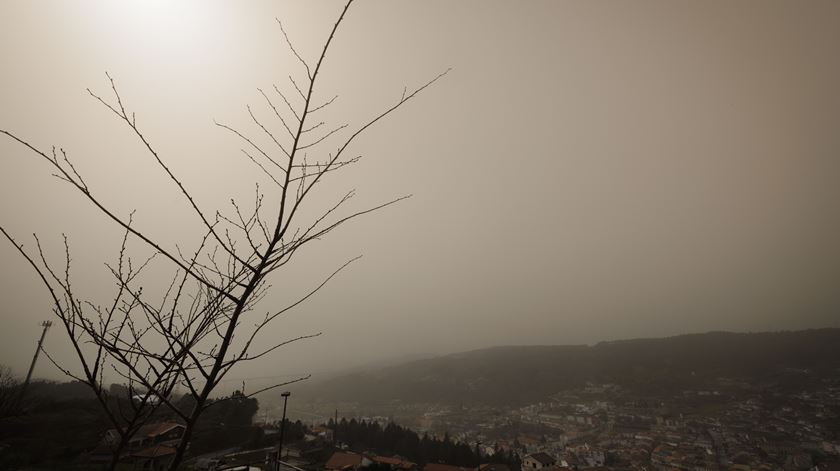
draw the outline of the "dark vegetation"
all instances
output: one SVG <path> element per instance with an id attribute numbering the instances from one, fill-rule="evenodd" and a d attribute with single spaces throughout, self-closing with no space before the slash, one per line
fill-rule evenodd
<path id="1" fill-rule="evenodd" d="M 98 445 L 111 425 L 89 387 L 78 382 L 59 383 L 39 381 L 31 384 L 21 409 L 13 415 L 0 418 L 0 469 L 13 469 L 21 467 L 35 467 L 46 469 L 66 469 L 86 463 L 88 453 Z M 231 396 L 215 401 L 201 418 L 190 446 L 190 453 L 194 455 L 239 446 L 270 444 L 272 440 L 263 439 L 261 429 L 252 425 L 252 420 L 258 409 L 258 400 L 235 393 Z M 177 421 L 177 417 L 165 408 L 160 408 L 149 422 Z M 299 428 L 292 425 L 288 429 L 293 436 Z M 182 396 L 179 401 L 186 402 L 192 399 L 188 396 Z"/>
<path id="2" fill-rule="evenodd" d="M 802 389 L 817 379 L 840 373 L 840 328 L 761 334 L 710 333 L 661 339 L 608 342 L 592 346 L 501 347 L 412 362 L 371 373 L 359 373 L 329 380 L 327 385 L 310 385 L 309 392 L 296 395 L 302 400 L 309 398 L 322 399 L 335 390 L 346 400 L 355 400 L 417 402 L 484 403 L 510 406 L 537 401 L 565 389 L 592 383 L 612 383 L 641 393 L 705 387 L 718 377 L 738 378 L 756 387 L 765 384 Z M 89 387 L 78 382 L 56 383 L 37 381 L 30 384 L 25 401 L 14 405 L 20 385 L 17 379 L 7 373 L 0 391 L 0 409 L 6 411 L 0 419 L 0 469 L 13 469 L 26 466 L 42 469 L 65 469 L 84 462 L 88 452 L 97 446 L 110 424 Z M 343 421 L 326 424 L 336 432 L 337 440 L 352 450 L 402 456 L 417 463 L 438 462 L 474 467 L 479 458 L 468 445 L 455 443 L 446 436 L 438 440 L 392 424 L 382 427 L 375 422 Z M 198 423 L 190 448 L 190 456 L 235 447 L 254 449 L 275 445 L 279 437 L 251 424 L 259 406 L 256 399 L 237 393 L 212 403 Z M 289 422 L 285 431 L 290 443 L 302 439 L 306 428 L 299 422 Z M 500 453 L 484 461 L 508 464 L 517 469 L 519 456 Z M 177 417 L 167 408 L 159 408 L 150 421 L 177 421 Z M 191 408 L 189 395 L 174 399 L 181 408 Z M 110 386 L 111 397 L 126 397 L 120 386 Z"/>
<path id="3" fill-rule="evenodd" d="M 406 403 L 446 403 L 454 405 L 466 402 L 514 406 L 540 401 L 557 392 L 594 383 L 612 383 L 641 394 L 657 393 L 708 386 L 710 380 L 723 377 L 743 379 L 753 384 L 765 383 L 800 388 L 828 374 L 835 374 L 840 366 L 840 329 L 819 329 L 807 331 L 745 334 L 720 332 L 686 335 L 660 339 L 646 339 L 606 342 L 591 346 L 514 346 L 485 349 L 411 362 L 378 370 L 350 374 L 299 387 L 300 397 L 309 397 L 314 401 L 355 402 L 363 404 L 377 404 L 394 401 Z"/>
<path id="4" fill-rule="evenodd" d="M 4 365 L 0 365 L 0 419 L 16 414 L 17 410 L 19 406 L 18 401 L 20 394 L 20 390 L 21 384 L 17 377 L 12 374 L 10 369 Z"/>
<path id="5" fill-rule="evenodd" d="M 54 400 L 37 397 L 28 402 L 22 414 L 0 420 L 0 469 L 14 469 L 25 466 L 38 466 L 48 468 L 55 465 L 73 463 L 79 456 L 97 445 L 108 427 L 108 423 L 95 400 L 74 398 L 63 400 Z M 40 389 L 46 389 L 43 384 Z"/>
<path id="6" fill-rule="evenodd" d="M 479 459 L 473 448 L 466 444 L 453 442 L 446 434 L 441 440 L 425 434 L 421 437 L 412 430 L 390 423 L 383 428 L 378 423 L 343 419 L 338 422 L 338 428 L 335 427 L 335 422 L 331 419 L 327 426 L 336 432 L 336 439 L 345 444 L 353 451 L 362 452 L 374 451 L 385 456 L 399 455 L 419 464 L 432 463 L 443 463 L 466 467 L 476 467 L 479 463 Z M 516 453 L 499 450 L 496 454 L 482 461 L 486 462 L 509 464 L 514 469 L 518 469 L 520 460 Z"/>

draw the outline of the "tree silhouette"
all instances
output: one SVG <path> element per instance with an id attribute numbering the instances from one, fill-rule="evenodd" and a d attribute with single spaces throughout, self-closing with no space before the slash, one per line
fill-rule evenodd
<path id="1" fill-rule="evenodd" d="M 0 365 L 0 418 L 7 417 L 13 415 L 17 412 L 19 404 L 20 386 L 20 380 L 14 376 L 9 368 L 4 365 Z"/>
<path id="2" fill-rule="evenodd" d="M 53 357 L 48 357 L 67 374 L 90 386 L 124 443 L 160 404 L 170 409 L 187 427 L 169 469 L 176 469 L 181 462 L 199 417 L 210 407 L 220 403 L 210 397 L 222 380 L 241 363 L 259 359 L 290 343 L 320 335 L 316 333 L 280 341 L 255 352 L 254 345 L 266 327 L 289 310 L 310 298 L 358 257 L 345 262 L 292 304 L 261 314 L 254 312 L 270 288 L 268 281 L 270 275 L 288 264 L 300 248 L 323 237 L 348 221 L 399 202 L 409 196 L 401 196 L 371 207 L 346 212 L 345 208 L 356 192 L 351 190 L 313 219 L 301 220 L 301 208 L 327 174 L 358 163 L 361 157 L 349 155 L 356 138 L 441 78 L 448 70 L 412 90 L 404 90 L 397 101 L 355 128 L 343 124 L 330 128 L 315 116 L 337 98 L 317 96 L 315 90 L 328 50 L 353 1 L 347 1 L 314 62 L 307 62 L 294 47 L 281 23 L 280 28 L 290 51 L 300 63 L 301 72 L 289 75 L 287 87 L 273 86 L 273 93 L 258 90 L 275 123 L 264 122 L 247 106 L 255 131 L 269 144 L 264 145 L 250 133 L 217 121 L 216 125 L 242 141 L 244 160 L 254 165 L 274 185 L 266 192 L 257 183 L 249 203 L 232 198 L 230 209 L 205 210 L 144 132 L 110 74 L 110 98 L 88 90 L 89 95 L 111 112 L 128 130 L 170 183 L 176 188 L 197 220 L 201 222 L 204 231 L 172 248 L 135 225 L 132 214 L 120 214 L 87 182 L 63 148 L 40 148 L 5 128 L 0 132 L 46 162 L 55 176 L 70 186 L 125 233 L 116 262 L 107 265 L 115 283 L 115 295 L 106 305 L 83 299 L 72 284 L 70 248 L 66 236 L 63 269 L 53 268 L 37 236 L 34 251 L 28 251 L 1 225 L 0 230 L 32 267 L 51 296 L 54 311 L 73 346 L 83 373 L 76 376 Z M 158 298 L 143 291 L 141 281 L 151 264 L 170 268 L 169 288 Z M 124 405 L 114 406 L 102 381 L 106 369 L 123 378 L 132 397 Z M 174 401 L 172 392 L 177 385 L 185 389 L 190 401 Z M 135 243 L 145 252 L 139 263 L 128 253 Z M 340 138 L 339 143 L 329 152 L 323 146 Z M 249 396 L 283 385 L 287 382 L 252 392 Z M 192 244 L 197 248 L 186 253 L 181 248 Z M 119 450 L 115 452 L 112 466 L 116 466 Z"/>

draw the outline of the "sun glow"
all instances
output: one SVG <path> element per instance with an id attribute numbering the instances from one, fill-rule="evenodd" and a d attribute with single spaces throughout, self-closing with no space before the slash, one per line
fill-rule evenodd
<path id="1" fill-rule="evenodd" d="M 219 8 L 211 8 L 205 3 L 194 0 L 125 0 L 118 2 L 110 1 L 101 3 L 97 8 L 97 16 L 109 24 L 114 37 L 130 41 L 155 54 L 179 55 L 189 52 L 195 52 L 213 36 L 217 34 L 220 26 Z"/>

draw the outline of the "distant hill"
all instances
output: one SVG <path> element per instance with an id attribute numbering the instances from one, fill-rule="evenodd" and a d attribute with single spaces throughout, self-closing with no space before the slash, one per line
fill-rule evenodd
<path id="1" fill-rule="evenodd" d="M 480 403 L 514 405 L 543 400 L 552 394 L 588 383 L 614 383 L 637 392 L 674 390 L 689 387 L 702 387 L 717 377 L 738 378 L 757 384 L 764 382 L 778 383 L 795 371 L 796 386 L 801 388 L 803 380 L 818 380 L 822 375 L 837 374 L 840 368 L 840 329 L 817 329 L 796 332 L 746 333 L 713 332 L 656 339 L 643 339 L 603 342 L 593 346 L 507 346 L 471 351 L 342 375 L 297 387 L 299 400 L 377 404 L 398 400 L 403 402 Z M 803 369 L 809 372 L 803 379 Z"/>

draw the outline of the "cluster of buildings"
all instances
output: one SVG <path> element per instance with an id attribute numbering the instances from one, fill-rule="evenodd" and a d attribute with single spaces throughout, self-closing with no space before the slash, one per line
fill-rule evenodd
<path id="1" fill-rule="evenodd" d="M 504 464 L 482 464 L 477 467 L 465 467 L 439 463 L 428 463 L 422 466 L 400 457 L 387 457 L 374 454 L 355 453 L 344 451 L 336 451 L 323 466 L 324 471 L 354 471 L 376 465 L 383 465 L 388 467 L 393 471 L 514 471 Z"/>
<path id="2" fill-rule="evenodd" d="M 129 464 L 138 469 L 149 470 L 153 471 L 166 468 L 174 457 L 185 430 L 184 425 L 173 422 L 160 422 L 143 425 L 132 436 L 120 454 L 120 462 Z M 89 459 L 93 463 L 107 463 L 111 461 L 115 449 L 121 438 L 116 429 L 109 429 L 105 434 L 100 444 L 91 451 Z"/>
<path id="3" fill-rule="evenodd" d="M 355 471 L 366 468 L 399 471 L 548 471 L 585 470 L 786 471 L 840 471 L 840 383 L 839 379 L 825 382 L 806 391 L 764 385 L 755 387 L 723 380 L 704 389 L 671 391 L 654 396 L 640 396 L 613 385 L 593 385 L 557 394 L 546 401 L 511 410 L 483 405 L 458 406 L 428 405 L 418 406 L 416 415 L 399 417 L 372 414 L 357 418 L 385 425 L 392 420 L 440 439 L 445 433 L 452 440 L 468 444 L 478 450 L 482 464 L 479 468 L 466 468 L 443 463 L 418 464 L 401 457 L 337 450 L 316 462 L 302 459 L 296 463 L 302 469 L 322 471 Z M 183 432 L 183 426 L 171 423 L 145 425 L 132 439 L 124 453 L 126 459 L 142 469 L 156 469 L 172 455 Z M 334 442 L 331 429 L 322 425 L 308 428 L 307 440 L 323 442 L 328 450 Z M 518 456 L 522 470 L 516 470 L 492 460 L 499 453 Z M 107 460 L 109 447 L 118 437 L 110 432 L 100 448 L 101 460 Z"/>
<path id="4" fill-rule="evenodd" d="M 498 449 L 514 451 L 522 458 L 522 471 L 566 469 L 725 470 L 747 471 L 768 470 L 813 471 L 840 468 L 840 380 L 827 378 L 817 387 L 791 392 L 789 387 L 766 385 L 754 386 L 721 378 L 702 389 L 671 391 L 656 395 L 639 396 L 614 385 L 593 385 L 560 393 L 546 401 L 511 410 L 486 406 L 457 407 L 427 406 L 422 414 L 404 419 L 415 429 L 441 437 L 444 431 L 453 439 L 470 444 L 481 443 L 482 454 L 489 458 Z"/>

